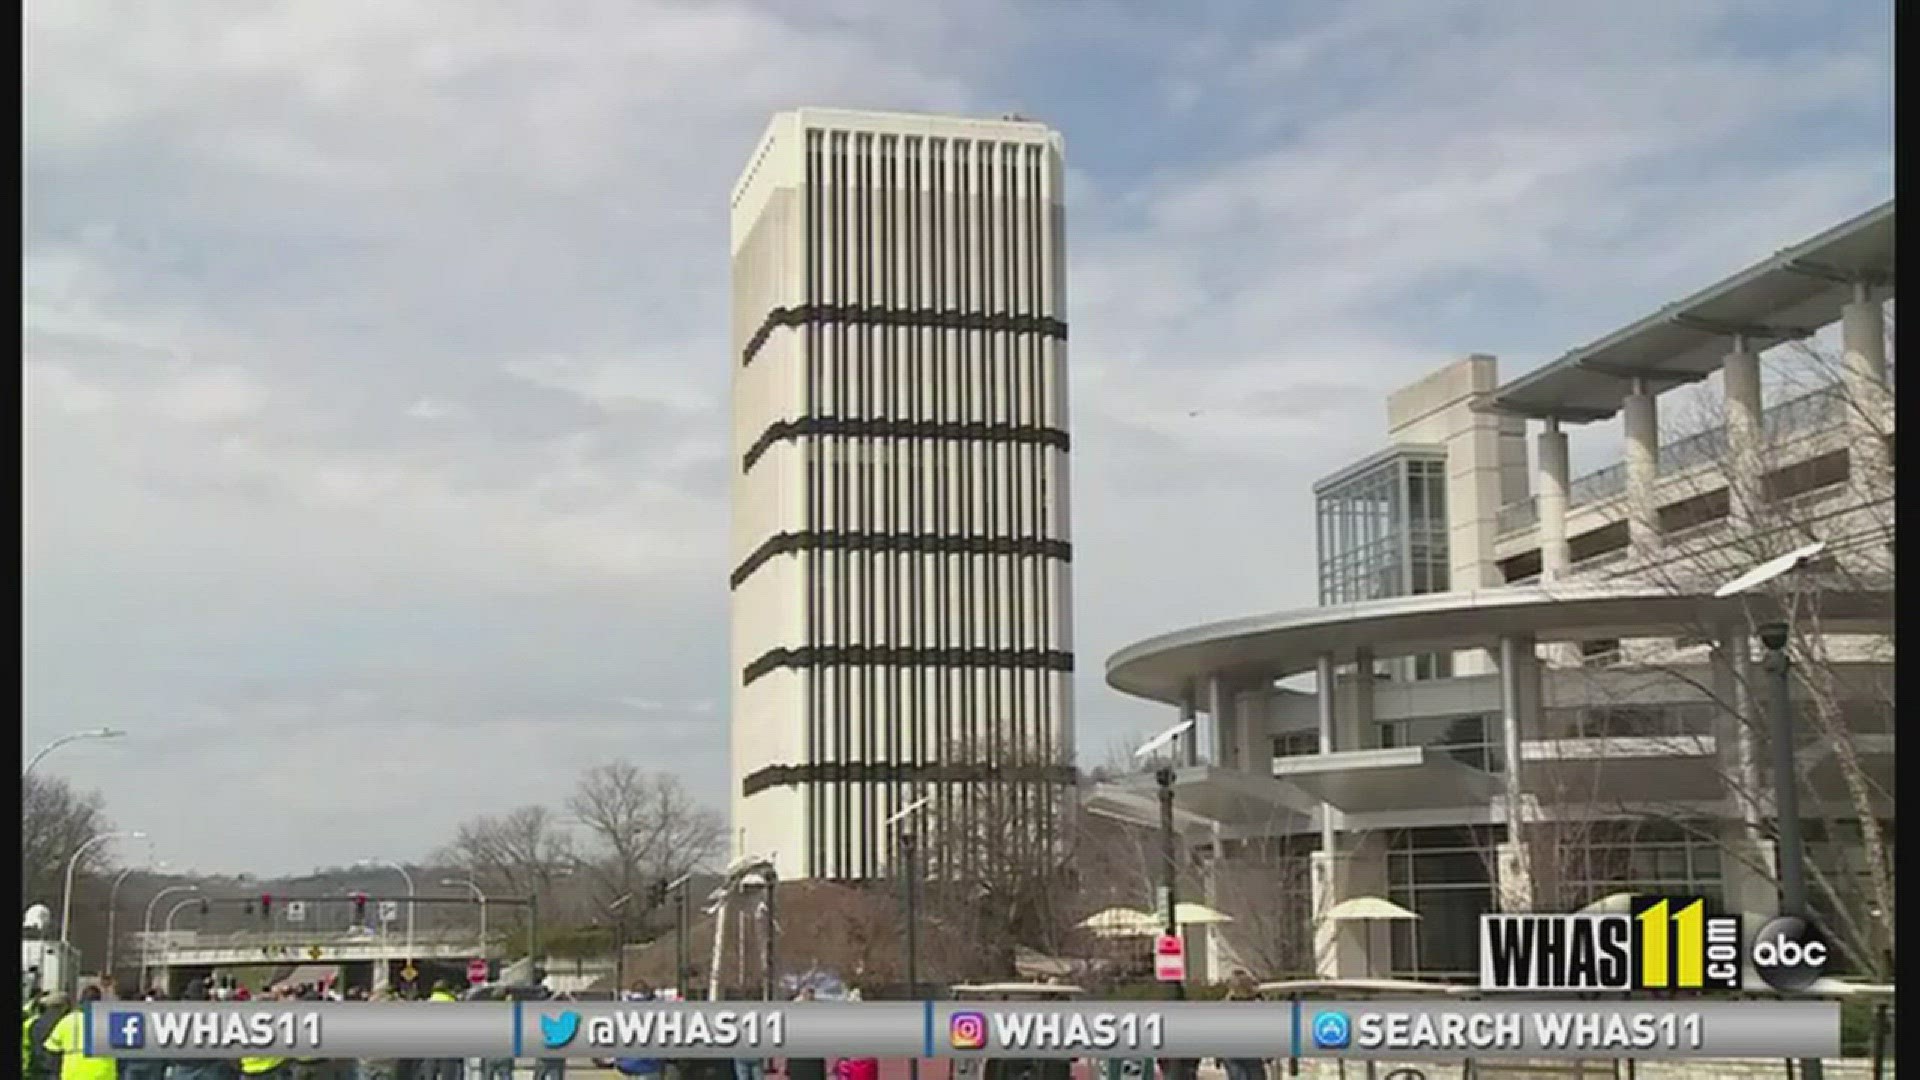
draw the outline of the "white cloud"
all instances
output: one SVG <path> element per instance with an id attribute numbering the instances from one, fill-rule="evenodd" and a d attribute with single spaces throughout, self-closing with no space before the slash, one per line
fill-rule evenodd
<path id="1" fill-rule="evenodd" d="M 27 9 L 25 281 L 27 736 L 31 742 L 114 715 L 139 723 L 167 771 L 130 770 L 124 757 L 73 755 L 63 764 L 189 862 L 275 869 L 351 860 L 371 829 L 405 854 L 426 851 L 466 814 L 559 797 L 576 769 L 614 755 L 659 764 L 662 738 L 717 803 L 724 785 L 728 448 L 725 193 L 770 111 L 805 103 L 1031 113 L 1064 127 L 1069 148 L 1075 526 L 1082 746 L 1152 723 L 1099 681 L 1113 648 L 1184 623 L 1313 599 L 1309 484 L 1381 441 L 1385 391 L 1467 351 L 1499 352 L 1510 375 L 1887 195 L 1891 178 L 1887 20 L 1799 19 L 1791 4 L 1351 4 L 1312 10 L 1219 2 L 1206 18 L 1123 3 L 916 5 L 854 0 L 807 5 L 569 0 L 535 9 L 504 1 L 142 6 L 80 0 Z M 208 789 L 275 809 L 252 840 L 199 812 Z M 340 776 L 309 792 L 291 778 Z"/>

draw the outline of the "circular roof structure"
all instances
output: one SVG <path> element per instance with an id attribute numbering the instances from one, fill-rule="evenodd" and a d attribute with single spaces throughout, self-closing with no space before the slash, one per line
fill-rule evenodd
<path id="1" fill-rule="evenodd" d="M 1780 617 L 1777 601 L 1765 595 L 1712 596 L 1639 584 L 1562 583 L 1419 595 L 1279 612 L 1198 626 L 1151 638 L 1119 650 L 1107 662 L 1107 682 L 1117 690 L 1143 698 L 1179 705 L 1191 683 L 1216 676 L 1275 680 L 1314 670 L 1319 656 L 1331 654 L 1338 663 L 1353 662 L 1358 650 L 1367 649 L 1378 659 L 1475 648 L 1497 648 L 1501 637 L 1524 634 L 1540 642 L 1703 635 L 1716 625 L 1744 625 Z M 1894 608 L 1891 589 L 1825 590 L 1817 594 L 1818 615 L 1823 633 L 1887 633 L 1891 628 Z"/>

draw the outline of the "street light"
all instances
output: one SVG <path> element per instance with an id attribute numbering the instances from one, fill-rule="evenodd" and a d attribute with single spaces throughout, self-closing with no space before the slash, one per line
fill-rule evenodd
<path id="1" fill-rule="evenodd" d="M 676 989 L 682 1003 L 687 1000 L 690 976 L 690 946 L 687 939 L 689 931 L 691 898 L 688 884 L 692 876 L 689 872 L 669 883 L 663 889 L 663 893 L 677 892 L 676 974 Z"/>
<path id="2" fill-rule="evenodd" d="M 1773 790 L 1780 865 L 1782 913 L 1810 920 L 1806 891 L 1804 845 L 1799 807 L 1791 701 L 1791 661 L 1787 651 L 1791 630 L 1786 622 L 1774 620 L 1755 628 L 1767 655 L 1763 667 L 1770 677 L 1771 693 L 1769 736 L 1772 744 Z M 1748 592 L 1781 577 L 1803 568 L 1825 551 L 1825 542 L 1816 542 L 1760 564 L 1717 589 L 1713 596 L 1723 599 Z M 1801 1059 L 1802 1080 L 1823 1080 L 1823 1065 L 1818 1058 Z"/>
<path id="3" fill-rule="evenodd" d="M 900 826 L 897 835 L 902 860 L 904 899 L 906 910 L 905 944 L 906 948 L 906 974 L 909 1000 L 918 1000 L 917 959 L 917 870 L 914 859 L 917 835 L 911 828 L 905 827 L 905 823 L 929 804 L 930 798 L 923 797 L 889 817 L 883 823 L 884 829 Z M 919 1080 L 919 1058 L 917 1054 L 908 1061 L 911 1080 Z"/>
<path id="4" fill-rule="evenodd" d="M 444 879 L 439 883 L 444 887 L 465 886 L 473 892 L 478 901 L 479 909 L 480 955 L 484 961 L 487 948 L 488 937 L 487 928 L 487 897 L 476 883 L 467 879 Z"/>
<path id="5" fill-rule="evenodd" d="M 116 832 L 98 834 L 79 845 L 70 859 L 66 873 L 60 941 L 64 949 L 69 943 L 71 907 L 74 877 L 78 862 L 87 850 L 96 844 L 115 839 L 146 839 L 147 834 L 141 831 Z"/>
<path id="6" fill-rule="evenodd" d="M 169 911 L 164 926 L 167 942 L 168 962 L 166 966 L 169 974 L 168 982 L 171 983 L 170 973 L 172 954 L 174 950 L 174 943 L 172 937 L 173 921 L 179 912 L 188 906 L 200 902 L 193 899 L 185 899 L 175 904 Z"/>
<path id="7" fill-rule="evenodd" d="M 114 964 L 117 936 L 116 930 L 117 920 L 117 892 L 124 880 L 137 867 L 129 866 L 121 871 L 116 877 L 110 890 L 107 952 L 105 970 L 109 975 L 115 972 Z M 149 868 L 153 870 L 163 870 L 167 868 L 167 862 L 153 862 L 153 844 L 148 842 Z"/>
<path id="8" fill-rule="evenodd" d="M 632 892 L 627 892 L 608 904 L 605 911 L 614 916 L 614 947 L 616 963 L 616 993 L 624 993 L 626 988 L 624 976 L 625 920 L 624 906 L 632 899 Z"/>
<path id="9" fill-rule="evenodd" d="M 59 737 L 38 751 L 28 762 L 23 770 L 23 780 L 48 753 L 61 746 L 74 741 L 85 739 L 107 739 L 125 736 L 125 731 L 108 727 L 103 727 L 75 732 Z"/>
<path id="10" fill-rule="evenodd" d="M 149 901 L 143 922 L 141 988 L 147 990 L 151 953 L 151 926 L 155 907 L 158 901 L 167 895 L 178 892 L 200 892 L 198 885 L 173 885 L 158 891 Z"/>
<path id="11" fill-rule="evenodd" d="M 1175 770 L 1169 763 L 1156 768 L 1154 775 L 1158 787 L 1163 855 L 1165 921 L 1164 934 L 1180 940 L 1177 912 L 1178 845 L 1174 825 L 1174 792 Z M 1184 720 L 1149 739 L 1135 751 L 1135 757 L 1146 757 L 1195 728 L 1195 721 Z M 1165 1071 L 1171 1077 L 1191 1077 L 1197 1074 L 1197 1062 L 1180 1059 L 1167 1061 Z M 1177 1001 L 1187 997 L 1183 978 L 1171 982 L 1171 997 Z M 1184 943 L 1182 939 L 1182 951 L 1184 964 Z"/>
<path id="12" fill-rule="evenodd" d="M 359 868 L 382 867 L 393 869 L 400 873 L 406 883 L 408 892 L 407 925 L 405 948 L 407 965 L 411 965 L 413 958 L 415 915 L 414 898 L 416 894 L 415 885 L 410 873 L 405 867 L 396 862 L 373 859 L 362 859 L 354 865 Z"/>

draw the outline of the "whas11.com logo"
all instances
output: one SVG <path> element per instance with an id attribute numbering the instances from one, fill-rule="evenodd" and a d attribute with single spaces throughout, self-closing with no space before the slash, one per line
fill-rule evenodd
<path id="1" fill-rule="evenodd" d="M 1743 987 L 1743 960 L 1768 987 L 1781 991 L 1804 990 L 1824 973 L 1833 951 L 1810 921 L 1788 915 L 1771 919 L 1747 942 L 1740 915 L 1711 912 L 1704 897 L 1633 897 L 1626 912 L 1564 914 L 1488 914 L 1481 916 L 1480 957 L 1482 989 L 1528 991 L 1729 991 Z"/>

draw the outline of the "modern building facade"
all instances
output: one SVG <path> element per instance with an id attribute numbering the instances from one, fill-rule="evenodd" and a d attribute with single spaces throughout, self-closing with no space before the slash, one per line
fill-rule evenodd
<path id="1" fill-rule="evenodd" d="M 1726 909 L 1758 916 L 1778 911 L 1761 624 L 1783 620 L 1792 630 L 1797 757 L 1816 915 L 1847 932 L 1854 966 L 1872 966 L 1893 841 L 1892 454 L 1894 435 L 1886 309 L 1894 290 L 1894 208 L 1890 202 L 1506 384 L 1490 356 L 1467 357 L 1390 396 L 1388 448 L 1317 484 L 1321 606 L 1177 630 L 1121 650 L 1108 661 L 1108 683 L 1200 722 L 1175 786 L 1187 851 L 1215 904 L 1239 916 L 1282 907 L 1281 927 L 1303 947 L 1274 974 L 1471 976 L 1477 969 L 1477 916 L 1492 910 L 1574 911 L 1620 893 L 1704 894 Z M 1665 392 L 1719 375 L 1719 424 L 1663 445 L 1657 416 Z M 1569 477 L 1565 428 L 1623 415 L 1624 461 L 1584 477 Z M 1765 559 L 1819 539 L 1828 549 L 1811 566 L 1752 594 L 1716 597 L 1715 588 Z M 1153 821 L 1150 788 L 1121 782 L 1095 791 L 1091 805 L 1115 816 Z M 1229 928 L 1208 943 L 1215 963 L 1249 952 Z M 1776 345 L 1832 335 L 1804 354 Z"/>
<path id="2" fill-rule="evenodd" d="M 734 489 L 732 758 L 734 853 L 771 856 L 783 878 L 870 879 L 894 864 L 887 818 L 926 797 L 920 824 L 949 842 L 930 846 L 930 873 L 944 860 L 981 857 L 962 837 L 995 835 L 1014 846 L 1049 842 L 1072 757 L 1070 558 L 1062 138 L 1041 123 L 802 108 L 774 116 L 732 194 Z"/>

